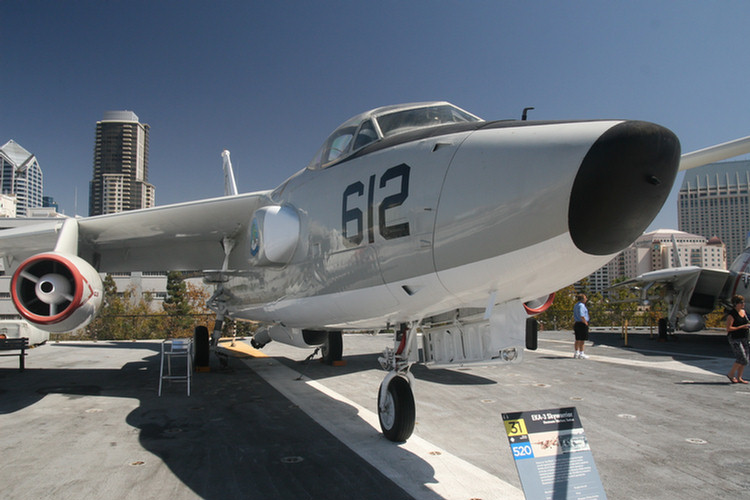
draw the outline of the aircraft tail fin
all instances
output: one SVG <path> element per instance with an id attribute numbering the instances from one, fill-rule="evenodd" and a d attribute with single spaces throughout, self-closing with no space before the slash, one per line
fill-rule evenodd
<path id="1" fill-rule="evenodd" d="M 224 150 L 221 155 L 223 160 L 223 169 L 224 175 L 225 193 L 224 191 L 225 196 L 230 196 L 237 195 L 238 192 L 230 158 L 230 153 L 228 150 Z"/>

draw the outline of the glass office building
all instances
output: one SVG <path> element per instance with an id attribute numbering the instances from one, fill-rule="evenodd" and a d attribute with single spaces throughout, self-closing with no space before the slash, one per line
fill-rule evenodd
<path id="1" fill-rule="evenodd" d="M 43 174 L 36 157 L 11 139 L 0 148 L 0 188 L 3 194 L 15 196 L 17 201 L 16 208 L 16 214 L 20 217 L 26 217 L 30 209 L 43 206 Z"/>
<path id="2" fill-rule="evenodd" d="M 153 207 L 155 202 L 155 190 L 148 180 L 149 125 L 140 123 L 137 115 L 131 111 L 110 111 L 104 113 L 104 118 L 96 123 L 96 138 L 94 154 L 94 168 L 92 181 L 90 183 L 89 216 Z"/>
<path id="3" fill-rule="evenodd" d="M 726 245 L 728 266 L 744 250 L 750 230 L 750 160 L 715 163 L 686 171 L 679 194 L 678 205 L 678 225 L 680 230 L 710 238 L 717 235 Z"/>

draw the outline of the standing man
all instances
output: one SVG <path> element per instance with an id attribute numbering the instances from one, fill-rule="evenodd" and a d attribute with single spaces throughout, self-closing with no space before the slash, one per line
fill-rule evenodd
<path id="1" fill-rule="evenodd" d="M 588 359 L 588 356 L 584 352 L 584 345 L 586 340 L 588 340 L 589 324 L 589 313 L 586 306 L 587 298 L 585 294 L 582 293 L 577 295 L 578 302 L 574 305 L 573 314 L 574 318 L 575 350 L 574 359 Z"/>

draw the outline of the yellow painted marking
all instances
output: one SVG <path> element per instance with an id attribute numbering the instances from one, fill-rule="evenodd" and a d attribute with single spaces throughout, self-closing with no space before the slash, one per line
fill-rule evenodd
<path id="1" fill-rule="evenodd" d="M 528 434 L 525 424 L 525 422 L 522 418 L 517 420 L 509 420 L 504 422 L 506 430 L 507 436 L 516 436 Z"/>
<path id="2" fill-rule="evenodd" d="M 232 346 L 232 338 L 223 338 L 219 340 L 218 348 L 225 352 L 225 354 L 235 357 L 248 357 L 261 358 L 268 357 L 266 354 L 254 348 L 242 341 L 236 339 L 234 346 Z"/>

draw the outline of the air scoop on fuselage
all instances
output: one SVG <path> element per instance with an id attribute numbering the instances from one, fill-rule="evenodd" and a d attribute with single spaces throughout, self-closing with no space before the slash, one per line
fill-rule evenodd
<path id="1" fill-rule="evenodd" d="M 660 210 L 670 192 L 678 170 L 680 158 L 680 142 L 673 132 L 663 127 L 652 123 L 638 121 L 625 121 L 610 128 L 592 145 L 582 163 L 577 175 L 571 192 L 568 215 L 569 230 L 572 240 L 581 251 L 593 255 L 607 255 L 620 251 L 640 236 Z"/>

